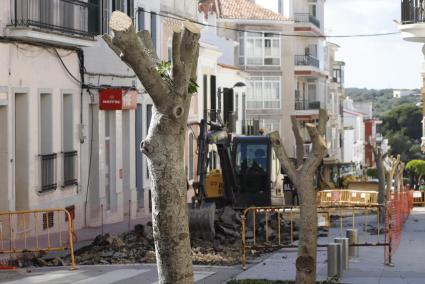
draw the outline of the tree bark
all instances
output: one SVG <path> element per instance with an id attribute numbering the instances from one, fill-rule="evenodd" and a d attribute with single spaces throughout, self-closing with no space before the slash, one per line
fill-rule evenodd
<path id="1" fill-rule="evenodd" d="M 321 109 L 320 112 L 319 124 L 317 127 L 312 124 L 305 124 L 313 145 L 313 149 L 306 160 L 301 162 L 299 158 L 296 166 L 292 163 L 283 146 L 282 141 L 278 132 L 271 132 L 269 136 L 277 157 L 280 162 L 282 167 L 295 186 L 298 190 L 300 201 L 300 233 L 298 255 L 296 262 L 296 284 L 311 284 L 315 283 L 316 277 L 317 235 L 317 206 L 316 191 L 314 185 L 314 175 L 326 154 L 326 145 L 324 137 L 325 128 L 328 117 L 326 111 Z M 297 141 L 297 147 L 304 144 L 300 135 L 299 123 L 293 123 L 293 128 Z"/>
<path id="2" fill-rule="evenodd" d="M 141 151 L 147 156 L 149 170 L 151 177 L 153 237 L 154 237 L 159 283 L 193 283 L 193 275 L 187 211 L 187 199 L 186 178 L 184 172 L 184 147 L 186 128 L 191 96 L 188 90 L 190 81 L 196 80 L 196 72 L 199 49 L 199 27 L 186 22 L 183 33 L 176 31 L 173 37 L 173 74 L 160 74 L 157 70 L 157 66 L 161 63 L 156 55 L 148 32 L 144 31 L 139 33 L 135 32 L 130 18 L 123 13 L 116 11 L 111 16 L 110 26 L 114 32 L 114 38 L 104 35 L 105 41 L 118 56 L 133 69 L 154 103 L 153 114 L 147 137 L 140 145 Z"/>

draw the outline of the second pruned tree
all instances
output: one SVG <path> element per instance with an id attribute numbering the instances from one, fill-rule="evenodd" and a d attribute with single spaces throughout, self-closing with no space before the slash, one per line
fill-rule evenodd
<path id="1" fill-rule="evenodd" d="M 274 149 L 283 169 L 291 180 L 298 192 L 300 204 L 300 230 L 298 256 L 296 262 L 296 284 L 306 283 L 309 284 L 315 283 L 316 275 L 317 234 L 317 207 L 316 188 L 314 182 L 314 178 L 327 152 L 325 137 L 326 124 L 328 120 L 328 115 L 326 111 L 320 108 L 318 124 L 306 123 L 305 126 L 309 134 L 312 145 L 312 150 L 305 159 L 304 152 L 304 140 L 301 131 L 299 121 L 294 117 L 292 117 L 293 130 L 296 142 L 296 164 L 294 164 L 284 148 L 282 139 L 277 131 L 269 134 Z"/>

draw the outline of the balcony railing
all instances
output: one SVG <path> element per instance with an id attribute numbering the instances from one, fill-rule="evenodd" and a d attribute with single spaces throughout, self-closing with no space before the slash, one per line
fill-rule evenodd
<path id="1" fill-rule="evenodd" d="M 28 27 L 38 29 L 63 33 L 75 36 L 90 37 L 96 35 L 97 31 L 99 16 L 98 6 L 93 4 L 77 0 L 10 0 L 11 6 L 11 24 L 16 27 Z"/>
<path id="2" fill-rule="evenodd" d="M 63 187 L 74 185 L 78 184 L 77 173 L 77 159 L 78 155 L 77 151 L 72 151 L 68 152 L 64 152 L 63 155 Z"/>
<path id="3" fill-rule="evenodd" d="M 40 155 L 41 161 L 41 192 L 47 191 L 49 190 L 53 190 L 57 188 L 57 172 L 56 168 L 57 160 L 57 155 L 58 154 L 54 153 L 52 154 Z"/>
<path id="4" fill-rule="evenodd" d="M 308 55 L 295 55 L 295 65 L 298 66 L 310 66 L 314 67 L 319 68 L 320 64 L 318 59 L 312 56 Z"/>
<path id="5" fill-rule="evenodd" d="M 320 101 L 299 100 L 296 100 L 295 103 L 295 110 L 316 110 L 320 109 L 321 105 Z"/>
<path id="6" fill-rule="evenodd" d="M 402 24 L 406 24 L 421 23 L 425 22 L 425 2 L 422 0 L 402 0 L 401 5 L 401 20 Z"/>
<path id="7" fill-rule="evenodd" d="M 294 18 L 295 22 L 300 23 L 310 23 L 314 25 L 319 28 L 320 28 L 320 22 L 315 16 L 311 15 L 308 13 L 295 13 Z"/>

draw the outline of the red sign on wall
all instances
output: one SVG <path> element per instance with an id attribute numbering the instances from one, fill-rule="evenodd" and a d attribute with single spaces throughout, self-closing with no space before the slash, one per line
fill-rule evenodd
<path id="1" fill-rule="evenodd" d="M 121 110 L 136 109 L 137 105 L 137 91 L 133 90 L 115 89 L 103 89 L 99 91 L 99 109 L 104 110 Z"/>

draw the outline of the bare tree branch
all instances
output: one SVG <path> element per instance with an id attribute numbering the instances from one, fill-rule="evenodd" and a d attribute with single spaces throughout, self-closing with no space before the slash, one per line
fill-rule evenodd
<path id="1" fill-rule="evenodd" d="M 319 112 L 319 121 L 318 128 L 319 134 L 325 137 L 326 131 L 326 125 L 329 118 L 327 111 L 324 109 L 320 109 Z"/>
<path id="2" fill-rule="evenodd" d="M 200 28 L 196 24 L 186 21 L 184 24 L 185 29 L 184 29 L 181 41 L 180 48 L 180 59 L 185 69 L 186 78 L 185 79 L 188 83 L 192 76 L 193 71 L 192 66 L 193 61 L 196 50 L 196 46 L 199 45 L 200 32 Z"/>
<path id="3" fill-rule="evenodd" d="M 304 173 L 310 173 L 312 168 L 317 168 L 320 164 L 325 156 L 327 147 L 324 139 L 322 135 L 320 135 L 319 131 L 314 124 L 307 123 L 306 126 L 312 142 L 313 148 L 309 155 L 309 156 L 302 169 Z"/>
<path id="4" fill-rule="evenodd" d="M 113 11 L 109 25 L 114 32 L 114 37 L 111 42 L 109 36 L 102 36 L 106 42 L 115 52 L 120 51 L 122 52 L 121 59 L 125 62 L 130 65 L 151 97 L 156 106 L 160 108 L 164 105 L 168 98 L 164 94 L 170 93 L 170 90 L 156 70 L 156 63 L 153 59 L 150 53 L 148 47 L 145 46 L 139 36 L 135 33 L 131 18 L 119 11 Z"/>
<path id="5" fill-rule="evenodd" d="M 180 56 L 181 40 L 182 40 L 181 31 L 176 31 L 173 33 L 172 44 L 172 50 L 173 72 L 173 78 L 177 86 L 183 86 L 184 84 L 183 85 L 184 80 L 183 67 Z"/>
<path id="6" fill-rule="evenodd" d="M 301 135 L 300 128 L 300 122 L 297 120 L 295 116 L 291 116 L 292 128 L 295 137 L 296 145 L 296 150 L 297 168 L 299 168 L 303 165 L 304 161 L 304 140 Z"/>
<path id="7" fill-rule="evenodd" d="M 137 34 L 148 51 L 152 58 L 155 63 L 159 63 L 160 60 L 159 59 L 156 52 L 156 48 L 155 48 L 152 40 L 151 35 L 148 30 L 144 30 L 137 33 Z"/>
<path id="8" fill-rule="evenodd" d="M 275 131 L 268 134 L 269 137 L 273 146 L 273 148 L 277 157 L 286 173 L 293 182 L 297 180 L 297 172 L 294 166 L 286 152 L 283 145 L 280 135 L 278 131 Z"/>

